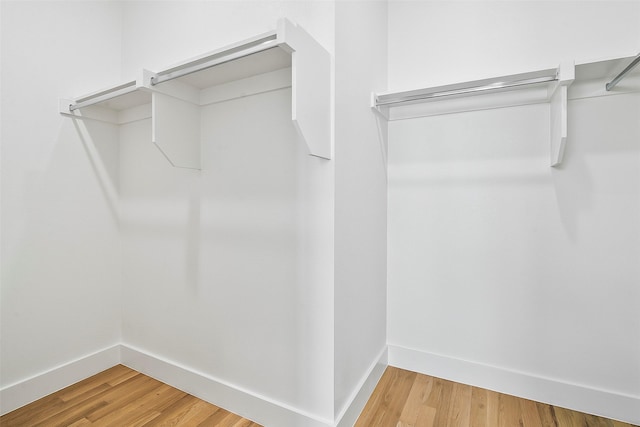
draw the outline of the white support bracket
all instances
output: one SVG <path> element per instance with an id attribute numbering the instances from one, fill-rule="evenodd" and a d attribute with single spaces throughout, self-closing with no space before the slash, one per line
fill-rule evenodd
<path id="1" fill-rule="evenodd" d="M 572 84 L 575 79 L 575 66 L 573 62 L 567 62 L 560 65 L 558 71 L 558 83 L 550 90 L 550 163 L 552 167 L 557 167 L 562 163 L 567 139 L 568 120 L 567 116 L 568 92 L 568 87 Z"/>
<path id="2" fill-rule="evenodd" d="M 370 99 L 370 107 L 374 113 L 375 118 L 378 131 L 380 148 L 383 156 L 385 168 L 387 167 L 388 153 L 388 132 L 389 110 L 389 106 L 377 106 L 376 92 L 372 92 Z"/>
<path id="3" fill-rule="evenodd" d="M 375 114 L 378 119 L 383 119 L 388 121 L 390 120 L 389 111 L 389 106 L 377 106 L 377 94 L 372 91 L 370 99 L 370 107 Z"/>
<path id="4" fill-rule="evenodd" d="M 162 84 L 152 85 L 152 79 L 158 75 L 148 70 L 143 70 L 140 80 L 142 87 L 151 92 L 152 143 L 157 147 L 172 166 L 180 168 L 201 170 L 201 130 L 199 91 L 194 87 L 176 80 L 168 81 Z"/>
<path id="5" fill-rule="evenodd" d="M 304 30 L 300 27 L 285 19 L 281 19 L 278 23 L 278 39 L 281 43 L 280 47 L 290 52 L 292 57 L 292 119 L 298 131 L 304 139 L 311 155 L 326 159 L 331 159 L 333 152 L 333 141 L 331 121 L 331 55 Z"/>
<path id="6" fill-rule="evenodd" d="M 159 92 L 153 92 L 152 97 L 152 141 L 173 167 L 201 170 L 201 143 L 200 106 Z"/>
<path id="7" fill-rule="evenodd" d="M 95 119 L 120 124 L 147 118 L 152 118 L 152 141 L 174 167 L 200 169 L 200 107 L 211 102 L 212 94 L 220 87 L 227 99 L 288 87 L 280 72 L 291 67 L 292 107 L 292 118 L 294 125 L 307 145 L 310 155 L 331 160 L 333 153 L 332 114 L 331 101 L 331 55 L 303 29 L 283 18 L 277 23 L 277 31 L 272 31 L 183 62 L 158 72 L 143 70 L 138 79 L 75 99 L 60 99 L 59 113 L 79 118 Z"/>

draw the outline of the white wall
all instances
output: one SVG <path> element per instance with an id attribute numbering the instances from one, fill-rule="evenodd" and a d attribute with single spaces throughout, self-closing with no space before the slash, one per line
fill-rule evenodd
<path id="1" fill-rule="evenodd" d="M 121 7 L 114 2 L 6 2 L 2 1 L 2 250 L 1 385 L 3 389 L 78 358 L 111 346 L 120 341 L 120 260 L 117 209 L 113 197 L 117 182 L 117 145 L 112 142 L 115 129 L 103 124 L 93 124 L 95 139 L 88 137 L 82 124 L 77 124 L 86 136 L 82 139 L 72 121 L 58 114 L 58 97 L 90 91 L 120 79 L 120 49 Z M 66 378 L 69 384 L 81 378 Z"/>
<path id="2" fill-rule="evenodd" d="M 368 110 L 370 89 L 384 89 L 386 48 L 368 43 L 374 38 L 386 44 L 386 3 L 342 4 L 338 13 L 333 2 L 153 2 L 137 2 L 80 4 L 73 2 L 3 4 L 3 82 L 3 112 L 14 111 L 3 116 L 3 313 L 3 386 L 16 383 L 120 342 L 128 348 L 168 362 L 329 425 L 350 404 L 363 381 L 378 374 L 385 341 L 386 184 L 383 153 L 375 120 Z M 334 210 L 334 163 L 309 156 L 291 121 L 291 91 L 286 89 L 209 106 L 203 110 L 203 172 L 171 168 L 150 140 L 150 123 L 147 119 L 118 127 L 95 121 L 73 121 L 57 114 L 57 100 L 137 77 L 141 67 L 156 69 L 274 28 L 277 19 L 284 16 L 298 22 L 333 53 L 336 17 L 341 22 L 340 114 L 351 119 L 340 121 L 340 210 Z M 340 218 L 340 252 L 334 257 L 334 214 Z M 356 59 L 350 49 L 367 50 L 368 63 Z M 78 33 L 74 43 L 61 43 L 71 28 Z M 364 293 L 368 302 L 353 310 Z M 354 34 L 352 22 L 359 22 L 362 31 Z M 340 271 L 334 276 L 333 262 L 340 263 Z M 334 319 L 334 299 L 341 301 Z M 43 74 L 41 64 L 54 71 Z M 362 166 L 360 178 L 352 172 Z"/>
<path id="3" fill-rule="evenodd" d="M 555 67 L 564 60 L 591 60 L 636 54 L 640 48 L 640 35 L 638 29 L 640 18 L 639 5 L 637 1 L 474 1 L 415 1 L 389 0 L 389 91 L 435 86 Z"/>
<path id="4" fill-rule="evenodd" d="M 317 40 L 331 54 L 334 50 L 334 1 L 314 0 L 290 1 L 274 0 L 260 1 L 242 0 L 240 1 L 179 1 L 153 2 L 151 7 L 148 1 L 127 1 L 124 6 L 123 51 L 122 61 L 124 78 L 136 78 L 140 68 L 155 70 L 274 29 L 278 18 L 285 17 L 299 24 Z"/>
<path id="5" fill-rule="evenodd" d="M 315 306 L 324 307 L 330 300 L 319 298 L 308 276 L 309 242 L 307 236 L 308 211 L 305 202 L 309 195 L 308 174 L 327 166 L 322 160 L 308 156 L 290 120 L 290 89 L 208 106 L 203 112 L 203 172 L 172 169 L 160 153 L 150 142 L 150 124 L 146 121 L 123 126 L 121 154 L 123 255 L 124 261 L 124 340 L 125 344 L 286 405 L 320 415 L 330 394 L 331 357 L 323 357 L 329 344 L 317 330 L 316 321 L 331 326 L 330 312 L 317 316 Z"/>
<path id="6" fill-rule="evenodd" d="M 385 342 L 385 206 L 384 150 L 379 141 L 374 116 L 367 109 L 369 91 L 385 89 L 386 5 L 376 2 L 175 2 L 2 2 L 2 384 L 3 388 L 119 342 L 329 425 L 339 416 L 375 367 Z M 570 384 L 637 402 L 640 391 L 638 296 L 640 235 L 638 95 L 571 102 L 570 141 L 563 169 L 549 170 L 547 146 L 548 116 L 545 105 L 396 122 L 390 126 L 388 340 L 394 350 L 408 349 L 418 354 L 545 380 L 541 389 L 522 392 L 544 396 L 548 383 Z M 74 123 L 57 115 L 57 98 L 84 93 L 137 75 L 140 67 L 155 69 L 271 29 L 279 16 L 288 16 L 309 31 L 336 57 L 336 161 L 330 162 L 308 156 L 289 119 L 289 91 L 285 89 L 204 108 L 203 172 L 172 169 L 150 142 L 148 120 L 117 128 L 97 122 Z M 393 90 L 442 84 L 555 66 L 562 60 L 605 57 L 638 52 L 640 7 L 637 2 L 392 2 L 388 10 L 388 87 Z M 500 385 L 518 391 L 517 383 Z"/>
<path id="7" fill-rule="evenodd" d="M 349 404 L 368 376 L 379 374 L 376 368 L 386 344 L 386 202 L 387 193 L 385 148 L 381 140 L 376 119 L 369 107 L 371 91 L 386 89 L 386 42 L 387 2 L 364 2 L 337 2 L 336 7 L 336 153 L 335 306 L 335 409 L 337 416 Z"/>
<path id="8" fill-rule="evenodd" d="M 638 317 L 640 292 L 640 96 L 636 94 L 575 101 L 569 103 L 569 140 L 562 168 L 549 168 L 548 133 L 548 104 L 449 115 L 394 122 L 389 127 L 389 324 L 390 362 L 461 381 L 638 423 L 640 390 L 640 321 Z M 640 2 L 470 3 L 392 3 L 390 7 L 390 89 L 410 84 L 434 85 L 547 67 L 566 59 L 636 54 L 640 42 Z M 403 46 L 418 41 L 418 56 Z M 615 9 L 616 21 L 601 19 Z M 544 25 L 548 32 L 532 31 Z M 563 35 L 552 43 L 564 25 Z"/>
<path id="9" fill-rule="evenodd" d="M 290 88 L 207 106 L 202 109 L 202 171 L 172 169 L 151 142 L 149 121 L 132 123 L 121 128 L 121 179 L 124 303 L 123 344 L 297 412 L 331 423 L 334 415 L 333 388 L 333 162 L 309 156 L 291 121 L 291 93 Z M 159 68 L 275 28 L 278 17 L 292 18 L 333 51 L 333 2 L 156 2 L 150 15 L 147 2 L 129 2 L 124 5 L 123 71 L 128 77 L 141 67 Z"/>
<path id="10" fill-rule="evenodd" d="M 284 15 L 300 24 L 333 53 L 334 2 L 90 2 L 2 3 L 2 140 L 2 369 L 3 401 L 24 402 L 25 390 L 37 398 L 48 392 L 39 386 L 64 383 L 59 379 L 80 366 L 73 361 L 123 341 L 128 362 L 144 354 L 183 368 L 261 402 L 264 412 L 278 415 L 289 410 L 310 425 L 331 424 L 334 418 L 333 383 L 333 249 L 334 163 L 309 156 L 291 121 L 291 90 L 286 89 L 203 108 L 204 172 L 173 169 L 151 144 L 148 119 L 118 127 L 95 121 L 74 122 L 57 114 L 58 98 L 86 93 L 137 76 L 141 67 L 158 68 L 275 28 L 276 20 Z M 79 363 L 92 368 L 120 358 L 117 346 Z"/>

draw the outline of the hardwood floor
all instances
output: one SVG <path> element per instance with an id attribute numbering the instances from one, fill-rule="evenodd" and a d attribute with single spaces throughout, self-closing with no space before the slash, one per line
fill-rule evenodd
<path id="1" fill-rule="evenodd" d="M 122 427 L 179 426 L 261 427 L 257 424 L 124 366 L 119 365 L 0 417 L 0 426 L 43 427 L 63 426 L 68 427 L 97 426 Z M 598 417 L 432 377 L 392 367 L 388 367 L 354 427 L 595 427 L 632 427 L 628 424 Z"/>
<path id="2" fill-rule="evenodd" d="M 215 406 L 124 366 L 119 365 L 66 388 L 0 417 L 0 426 L 5 427 L 15 426 L 26 427 L 44 426 L 48 427 L 61 426 L 70 427 L 93 426 L 128 427 L 175 426 L 194 427 L 198 426 L 243 427 L 259 427 L 259 425 Z"/>
<path id="3" fill-rule="evenodd" d="M 359 427 L 488 427 L 629 427 L 629 424 L 568 410 L 483 389 L 452 382 L 388 366 L 385 372 L 355 425 Z"/>

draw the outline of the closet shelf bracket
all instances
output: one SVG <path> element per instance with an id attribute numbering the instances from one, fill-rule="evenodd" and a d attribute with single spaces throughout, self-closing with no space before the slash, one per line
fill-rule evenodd
<path id="1" fill-rule="evenodd" d="M 464 112 L 541 103 L 548 103 L 550 107 L 550 164 L 553 168 L 562 164 L 568 137 L 568 101 L 589 98 L 640 92 L 640 55 L 636 55 L 578 62 L 565 62 L 556 68 L 462 83 L 398 92 L 372 93 L 370 105 L 377 119 L 389 121 Z M 612 90 L 624 78 L 624 83 Z"/>
<path id="2" fill-rule="evenodd" d="M 200 170 L 200 108 L 209 104 L 288 87 L 292 87 L 291 120 L 306 144 L 310 155 L 331 160 L 333 153 L 333 138 L 331 130 L 331 58 L 328 52 L 302 28 L 285 19 L 280 19 L 275 30 L 177 64 L 156 72 L 143 69 L 138 80 L 131 81 L 80 97 L 60 99 L 59 112 L 68 116 L 106 121 L 119 125 L 147 118 L 152 118 L 152 140 L 173 166 Z"/>
<path id="3" fill-rule="evenodd" d="M 575 65 L 571 62 L 561 63 L 558 69 L 558 76 L 557 83 L 552 89 L 549 100 L 550 106 L 550 161 L 552 167 L 558 167 L 562 162 L 567 140 L 568 126 L 567 122 L 568 118 L 568 87 L 572 84 L 575 79 Z"/>
<path id="4" fill-rule="evenodd" d="M 574 80 L 575 68 L 573 63 L 566 63 L 556 68 L 546 69 L 530 72 L 441 86 L 398 92 L 372 94 L 371 106 L 377 117 L 390 121 L 403 119 L 482 110 L 542 103 L 549 103 L 551 128 L 550 136 L 551 166 L 556 166 L 561 163 L 567 136 L 567 88 Z"/>

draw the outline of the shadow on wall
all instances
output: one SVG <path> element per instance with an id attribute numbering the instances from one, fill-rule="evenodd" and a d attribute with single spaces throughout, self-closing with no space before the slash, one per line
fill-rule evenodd
<path id="1" fill-rule="evenodd" d="M 104 124 L 97 124 L 104 139 L 96 143 L 104 150 L 97 165 L 89 166 L 85 156 L 87 148 L 97 150 L 93 142 L 80 141 L 76 127 L 67 119 L 59 118 L 57 133 L 52 138 L 36 137 L 25 131 L 23 137 L 14 138 L 10 144 L 22 144 L 31 157 L 13 170 L 12 199 L 3 200 L 3 215 L 7 214 L 7 229 L 3 230 L 2 336 L 3 344 L 2 377 L 6 384 L 25 380 L 25 354 L 30 354 L 27 364 L 45 369 L 67 362 L 117 340 L 119 287 L 115 286 L 120 278 L 120 256 L 117 229 L 118 225 L 116 184 L 112 181 L 117 154 L 113 146 L 105 145 L 117 135 L 114 128 Z M 97 169 L 104 175 L 98 179 L 94 179 Z"/>
<path id="2" fill-rule="evenodd" d="M 85 151 L 88 160 L 96 177 L 98 183 L 115 222 L 119 222 L 118 203 L 119 180 L 118 173 L 118 144 L 117 140 L 118 126 L 114 124 L 87 119 L 70 118 Z"/>
<path id="3" fill-rule="evenodd" d="M 565 154 L 562 164 L 551 169 L 559 216 L 569 241 L 575 244 L 578 240 L 579 230 L 581 218 L 593 205 L 592 190 L 593 192 L 593 179 L 583 152 L 566 147 Z"/>
<path id="4" fill-rule="evenodd" d="M 103 197 L 114 220 L 120 228 L 130 225 L 129 229 L 136 229 L 158 223 L 151 218 L 141 218 L 134 227 L 128 222 L 127 209 L 122 209 L 122 199 L 120 184 L 120 148 L 119 136 L 121 129 L 120 125 L 89 119 L 70 118 L 71 121 L 84 150 L 88 162 L 95 176 Z M 200 235 L 200 197 L 195 194 L 187 194 L 188 198 L 186 205 L 187 214 L 181 215 L 179 221 L 164 222 L 153 228 L 152 233 L 164 233 L 168 231 L 174 235 L 182 235 L 186 237 L 184 268 L 185 275 L 184 282 L 193 288 L 194 294 L 198 286 Z M 172 200 L 171 205 L 185 205 L 185 200 Z M 151 209 L 158 211 L 164 208 L 161 204 Z M 158 151 L 149 138 L 148 145 Z M 167 162 L 165 168 L 173 169 Z M 186 173 L 193 175 L 194 171 L 190 170 Z"/>
<path id="5" fill-rule="evenodd" d="M 104 133 L 105 123 L 75 122 L 93 171 L 100 181 L 103 197 L 110 200 L 119 221 L 123 269 L 125 339 L 143 349 L 238 386 L 312 412 L 324 379 L 308 366 L 322 366 L 328 358 L 318 348 L 326 324 L 318 307 L 324 290 L 313 284 L 321 266 L 316 259 L 324 259 L 312 237 L 327 218 L 317 216 L 319 182 L 313 181 L 328 164 L 325 160 L 310 156 L 291 121 L 291 88 L 228 101 L 203 107 L 201 158 L 202 170 L 174 168 L 151 141 L 150 119 L 120 125 L 112 141 Z M 119 145 L 117 167 L 110 169 L 111 151 L 114 143 Z"/>
<path id="6" fill-rule="evenodd" d="M 564 369 L 558 376 L 574 381 L 583 374 L 573 362 L 571 369 L 553 363 L 566 357 L 566 353 L 588 342 L 589 330 L 603 329 L 594 319 L 606 312 L 594 307 L 613 286 L 624 290 L 637 271 L 638 231 L 638 211 L 640 204 L 640 96 L 633 94 L 571 102 L 569 110 L 569 136 L 564 165 L 556 169 L 549 167 L 548 110 L 542 105 L 392 122 L 389 176 L 389 262 L 391 322 L 404 326 L 391 332 L 409 343 L 416 338 L 402 336 L 407 325 L 416 323 L 411 301 L 439 301 L 442 307 L 463 307 L 468 316 L 457 318 L 439 307 L 419 317 L 423 324 L 447 323 L 446 332 L 433 331 L 421 344 L 435 352 L 516 369 L 552 373 Z M 569 350 L 566 337 L 572 337 L 573 349 Z M 611 325 L 611 315 L 601 325 Z M 455 342 L 449 336 L 466 337 Z"/>
<path id="7" fill-rule="evenodd" d="M 564 227 L 571 241 L 576 243 L 580 235 L 584 214 L 594 208 L 595 199 L 607 198 L 612 205 L 637 200 L 640 194 L 640 170 L 637 166 L 637 161 L 640 154 L 640 97 L 637 93 L 570 101 L 568 123 L 568 139 L 563 162 L 560 166 L 552 169 L 553 178 L 558 208 Z M 623 206 L 619 206 L 622 212 L 628 210 Z"/>
<path id="8" fill-rule="evenodd" d="M 192 195 L 189 200 L 186 243 L 187 241 L 187 249 L 185 254 L 186 270 L 186 282 L 193 287 L 194 294 L 199 285 L 200 259 L 201 211 L 201 201 L 199 197 Z"/>

